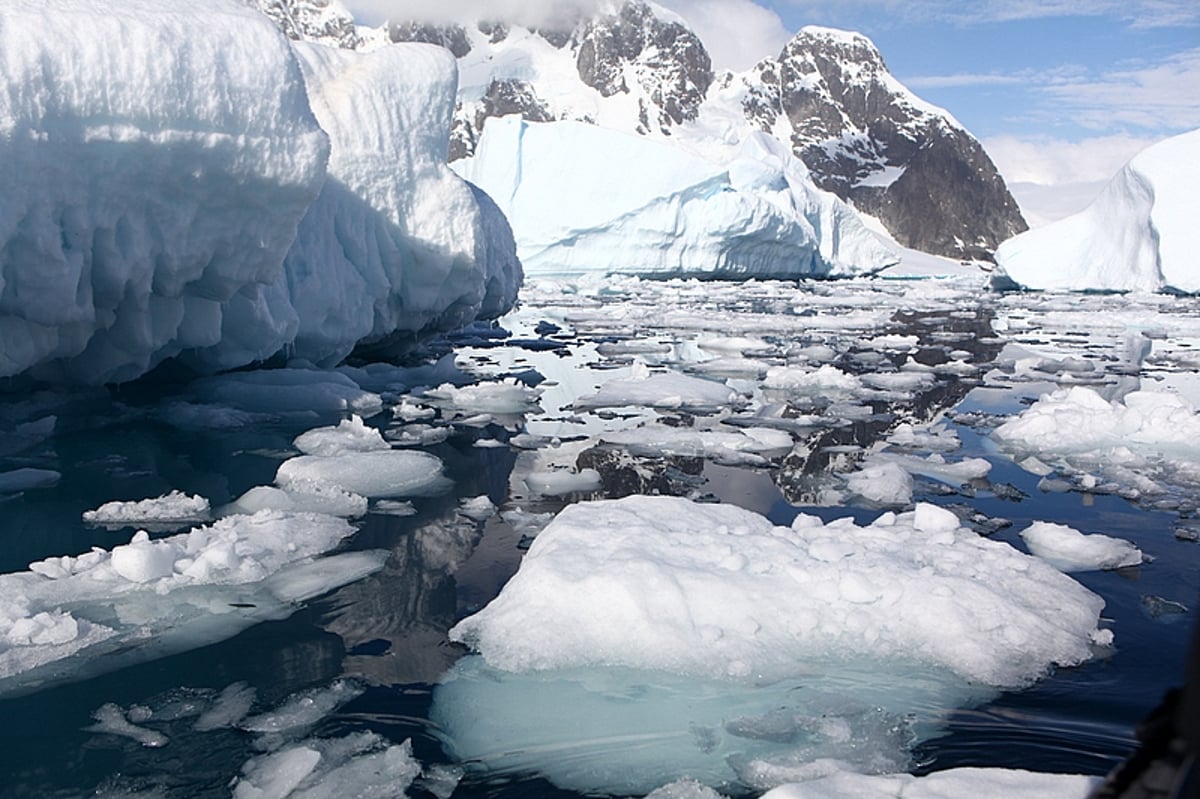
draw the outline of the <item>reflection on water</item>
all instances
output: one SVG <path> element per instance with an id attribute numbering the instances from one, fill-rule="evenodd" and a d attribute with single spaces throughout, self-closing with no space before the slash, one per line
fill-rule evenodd
<path id="1" fill-rule="evenodd" d="M 568 772 L 580 764 L 613 770 L 613 789 L 642 791 L 677 774 L 703 772 L 730 791 L 803 771 L 803 739 L 819 739 L 811 710 L 797 711 L 794 696 L 750 695 L 660 675 L 621 683 L 643 685 L 638 701 L 614 700 L 604 672 L 552 687 L 518 675 L 491 674 L 445 637 L 449 627 L 496 596 L 545 518 L 573 501 L 641 493 L 737 504 L 785 525 L 799 512 L 869 521 L 881 511 L 845 494 L 845 476 L 875 452 L 989 461 L 987 477 L 962 484 L 916 478 L 913 499 L 949 506 L 980 530 L 1021 549 L 1018 531 L 1038 519 L 1130 539 L 1155 560 L 1134 571 L 1081 573 L 1076 579 L 1103 597 L 1118 646 L 1109 658 L 1055 674 L 1029 689 L 988 698 L 964 690 L 955 710 L 939 717 L 922 698 L 885 682 L 859 713 L 827 713 L 826 740 L 851 729 L 842 742 L 887 739 L 886 766 L 929 770 L 969 764 L 1102 773 L 1130 747 L 1133 724 L 1181 672 L 1188 627 L 1196 622 L 1200 548 L 1175 534 L 1196 526 L 1197 490 L 1179 485 L 1170 506 L 1054 487 L 1064 473 L 1036 474 L 1013 463 L 988 437 L 995 425 L 1058 386 L 1087 384 L 1112 401 L 1140 387 L 1174 387 L 1193 399 L 1200 382 L 1200 316 L 1195 299 L 992 295 L 954 283 L 740 284 L 623 281 L 603 291 L 535 283 L 506 329 L 460 334 L 430 349 L 458 354 L 459 370 L 443 365 L 372 386 L 389 410 L 368 420 L 391 440 L 411 442 L 443 459 L 456 487 L 448 496 L 414 498 L 414 515 L 369 511 L 348 548 L 389 552 L 382 570 L 228 640 L 23 697 L 0 699 L 3 727 L 0 755 L 4 797 L 76 796 L 100 789 L 157 790 L 168 796 L 227 796 L 229 781 L 255 753 L 253 738 L 240 729 L 196 732 L 186 720 L 150 719 L 172 742 L 159 750 L 84 730 L 101 704 L 163 708 L 191 691 L 210 697 L 237 681 L 256 688 L 259 707 L 272 707 L 292 693 L 348 676 L 367 690 L 316 727 L 320 735 L 372 730 L 397 743 L 410 738 L 423 765 L 449 763 L 442 741 L 471 729 L 473 765 L 454 796 L 554 796 L 546 775 L 569 787 L 583 787 Z M 340 415 L 224 417 L 229 426 L 171 424 L 169 409 L 196 400 L 185 384 L 144 383 L 113 390 L 14 392 L 0 397 L 0 472 L 31 467 L 61 473 L 57 484 L 0 497 L 0 572 L 20 571 L 34 560 L 125 543 L 133 531 L 86 527 L 80 514 L 110 500 L 154 497 L 175 490 L 207 497 L 215 508 L 272 479 L 296 435 Z M 741 406 L 704 414 L 630 407 L 591 411 L 574 404 L 606 381 L 630 378 L 635 362 L 652 369 L 725 379 L 742 394 Z M 634 429 L 648 421 L 695 431 L 784 430 L 792 449 L 748 466 L 697 455 L 657 455 L 597 440 L 600 432 Z M 407 420 L 389 412 L 403 401 L 421 405 L 420 387 L 515 375 L 541 391 L 537 407 L 521 415 L 483 417 L 431 401 L 432 417 Z M 850 393 L 764 386 L 770 368 L 816 369 L 825 365 L 860 381 Z M 524 481 L 533 472 L 599 471 L 600 489 L 561 496 L 537 496 Z M 940 423 L 961 446 L 941 451 L 930 438 L 902 446 L 888 441 L 903 424 L 923 432 Z M 564 749 L 540 759 L 520 746 L 520 731 L 556 729 Z M 432 687 L 449 674 L 445 689 L 471 694 L 472 719 L 453 717 Z M 487 519 L 463 514 L 460 502 L 484 495 L 499 509 Z M 635 781 L 626 763 L 642 758 L 665 771 Z M 1183 614 L 1148 614 L 1147 596 L 1186 607 Z M 916 749 L 907 750 L 913 725 L 923 725 Z M 650 735 L 664 718 L 674 724 L 662 736 Z"/>

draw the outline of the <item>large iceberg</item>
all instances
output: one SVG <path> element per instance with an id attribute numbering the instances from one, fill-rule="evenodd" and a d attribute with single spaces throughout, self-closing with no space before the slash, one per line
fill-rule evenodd
<path id="1" fill-rule="evenodd" d="M 1200 248 L 1200 230 L 1195 223 L 1193 190 L 1200 180 L 1200 129 L 1159 142 L 1134 157 L 1118 172 L 1092 204 L 1082 212 L 1049 225 L 1027 231 L 1004 242 L 995 254 L 1002 275 L 1021 287 L 1040 290 L 1165 291 L 1200 293 L 1200 268 L 1194 255 Z"/>
<path id="2" fill-rule="evenodd" d="M 495 315 L 511 305 L 521 276 L 511 235 L 495 205 L 444 166 L 457 80 L 453 58 L 430 46 L 411 45 L 360 54 L 289 42 L 267 18 L 235 0 L 219 0 L 200 7 L 181 1 L 14 0 L 0 6 L 0 254 L 0 377 L 30 371 L 41 378 L 99 383 L 129 380 L 176 355 L 203 372 L 235 367 L 285 352 L 320 362 L 337 361 L 362 340 L 377 343 L 464 323 L 482 312 Z"/>
<path id="3" fill-rule="evenodd" d="M 751 134 L 728 162 L 709 161 L 680 147 L 579 122 L 532 123 L 512 116 L 490 120 L 473 157 L 453 163 L 455 170 L 492 196 L 513 225 L 520 259 L 531 274 L 567 275 L 585 272 L 639 274 L 660 277 L 685 275 L 730 278 L 835 277 L 874 272 L 899 261 L 897 255 L 873 235 L 848 205 L 815 187 L 804 165 L 766 134 Z"/>

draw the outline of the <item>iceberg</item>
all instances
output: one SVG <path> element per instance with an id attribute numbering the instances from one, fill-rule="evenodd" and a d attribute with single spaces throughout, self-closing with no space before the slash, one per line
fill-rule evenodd
<path id="1" fill-rule="evenodd" d="M 1200 233 L 1195 224 L 1193 190 L 1200 178 L 1200 129 L 1158 142 L 1134 157 L 1117 173 L 1088 208 L 1081 212 L 1044 227 L 1033 229 L 1005 241 L 996 251 L 999 281 L 1037 290 L 1152 292 L 1200 293 L 1200 273 L 1194 255 L 1200 247 Z"/>
<path id="2" fill-rule="evenodd" d="M 537 772 L 562 788 L 588 793 L 639 794 L 688 775 L 711 786 L 766 789 L 792 780 L 814 760 L 833 759 L 867 773 L 893 773 L 908 768 L 912 743 L 934 734 L 944 711 L 979 701 L 998 689 L 1028 685 L 1054 667 L 1084 663 L 1112 634 L 1097 627 L 1103 600 L 1045 562 L 964 529 L 951 511 L 921 502 L 911 513 L 885 513 L 868 526 L 801 515 L 787 528 L 749 510 L 670 497 L 634 496 L 567 506 L 536 538 L 517 571 L 495 600 L 451 629 L 450 636 L 478 653 L 459 661 L 436 688 L 431 715 L 455 758 L 494 775 Z"/>
<path id="3" fill-rule="evenodd" d="M 530 274 L 564 276 L 589 272 L 635 274 L 657 277 L 696 276 L 736 279 L 760 278 L 837 277 L 874 272 L 897 262 L 897 256 L 870 233 L 850 207 L 814 186 L 805 167 L 778 142 L 764 134 L 751 134 L 728 163 L 717 163 L 663 142 L 578 122 L 531 123 L 515 116 L 489 120 L 474 157 L 455 162 L 453 168 L 493 198 L 512 224 L 521 261 Z"/>
<path id="4" fill-rule="evenodd" d="M 430 45 L 403 45 L 360 54 L 286 39 L 270 20 L 236 0 L 218 0 L 199 8 L 182 0 L 80 3 L 69 0 L 15 0 L 0 6 L 0 183 L 7 188 L 0 200 L 0 377 L 27 373 L 51 381 L 98 383 L 130 381 L 173 357 L 206 374 L 262 361 L 282 352 L 328 367 L 361 344 L 396 349 L 424 332 L 451 328 L 510 308 L 522 277 L 510 229 L 494 202 L 453 174 L 445 164 L 457 80 L 454 58 Z"/>

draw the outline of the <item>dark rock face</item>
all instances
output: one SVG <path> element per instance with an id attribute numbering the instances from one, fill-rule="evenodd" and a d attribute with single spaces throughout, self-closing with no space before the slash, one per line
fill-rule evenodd
<path id="1" fill-rule="evenodd" d="M 257 8 L 274 21 L 288 37 L 294 40 L 316 41 L 348 49 L 356 49 L 361 43 L 353 17 L 335 0 L 247 0 L 248 4 Z"/>
<path id="2" fill-rule="evenodd" d="M 751 84 L 767 100 L 745 109 L 750 120 L 765 128 L 772 120 L 768 105 L 777 89 L 780 113 L 791 123 L 793 150 L 807 163 L 818 185 L 854 203 L 860 210 L 878 217 L 903 246 L 951 257 L 989 259 L 997 244 L 1027 227 L 1003 180 L 978 142 L 943 113 L 923 103 L 892 78 L 878 51 L 864 36 L 807 27 L 787 44 L 779 57 L 777 74 L 762 66 L 758 71 L 761 87 Z"/>
<path id="3" fill-rule="evenodd" d="M 433 44 L 445 47 L 459 59 L 471 52 L 471 45 L 466 29 L 458 25 L 447 25 L 443 26 L 411 22 L 387 23 L 387 35 L 392 42 L 413 42 Z"/>
<path id="4" fill-rule="evenodd" d="M 665 133 L 672 125 L 695 119 L 713 78 L 711 60 L 704 46 L 692 31 L 677 22 L 664 22 L 656 17 L 650 7 L 638 0 L 630 0 L 614 15 L 597 17 L 585 23 L 574 36 L 577 51 L 576 62 L 581 80 L 605 97 L 640 89 L 649 103 L 643 102 L 642 125 L 655 124 Z M 625 76 L 631 65 L 636 76 L 638 87 L 629 87 Z"/>
<path id="5" fill-rule="evenodd" d="M 452 162 L 473 154 L 483 126 L 488 118 L 517 114 L 528 121 L 539 122 L 554 121 L 554 116 L 546 104 L 538 96 L 532 84 L 518 79 L 498 79 L 492 81 L 480 102 L 471 113 L 460 104 L 456 107 L 451 134 L 448 159 Z"/>

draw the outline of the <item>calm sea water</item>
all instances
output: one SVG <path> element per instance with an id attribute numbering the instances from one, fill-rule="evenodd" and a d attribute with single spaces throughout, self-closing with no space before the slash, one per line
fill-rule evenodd
<path id="1" fill-rule="evenodd" d="M 456 487 L 450 495 L 415 500 L 416 515 L 368 514 L 348 548 L 392 551 L 384 571 L 307 603 L 285 620 L 259 624 L 227 640 L 27 695 L 0 699 L 0 797 L 114 795 L 223 796 L 255 748 L 249 735 L 233 729 L 197 734 L 187 718 L 157 726 L 171 737 L 169 746 L 150 750 L 129 739 L 88 732 L 94 710 L 106 703 L 155 707 L 242 681 L 254 687 L 263 706 L 347 676 L 366 690 L 320 723 L 314 733 L 329 736 L 367 729 L 398 743 L 409 738 L 422 765 L 450 764 L 428 720 L 433 685 L 464 651 L 446 640 L 448 627 L 495 596 L 520 563 L 523 533 L 496 515 L 483 524 L 465 523 L 455 512 L 461 499 L 486 495 L 499 507 L 551 513 L 571 501 L 652 490 L 593 452 L 605 482 L 600 492 L 557 498 L 528 497 L 519 480 L 531 451 L 513 446 L 475 446 L 480 439 L 507 441 L 520 432 L 582 441 L 629 415 L 653 417 L 654 411 L 577 414 L 557 401 L 623 371 L 633 356 L 687 369 L 694 341 L 705 336 L 759 336 L 776 349 L 763 358 L 783 358 L 788 347 L 828 345 L 843 368 L 866 373 L 882 358 L 928 358 L 959 349 L 980 366 L 1012 360 L 1012 345 L 1069 353 L 1097 364 L 1091 372 L 1046 371 L 1019 379 L 984 368 L 967 379 L 946 378 L 897 410 L 880 401 L 852 423 L 827 433 L 823 458 L 777 458 L 769 469 L 646 460 L 656 489 L 742 505 L 785 524 L 801 510 L 829 519 L 849 514 L 865 523 L 881 511 L 860 506 L 813 507 L 806 504 L 840 454 L 878 442 L 901 414 L 943 419 L 963 443 L 950 457 L 985 457 L 993 464 L 987 485 L 950 486 L 918 478 L 915 499 L 972 510 L 996 523 L 984 532 L 1022 548 L 1017 532 L 1036 519 L 1129 539 L 1154 558 L 1139 568 L 1074 575 L 1108 602 L 1103 615 L 1118 637 L 1112 656 L 1054 673 L 1027 690 L 1004 693 L 982 706 L 952 712 L 943 734 L 918 745 L 913 758 L 920 772 L 970 764 L 1102 775 L 1131 750 L 1133 726 L 1181 676 L 1200 586 L 1200 546 L 1176 536 L 1194 523 L 1198 495 L 1176 486 L 1167 500 L 1050 490 L 995 449 L 987 435 L 990 426 L 1064 380 L 1191 379 L 1193 301 L 1158 301 L 1129 311 L 1145 329 L 1113 317 L 1119 298 L 979 298 L 973 290 L 768 285 L 661 284 L 582 294 L 552 286 L 534 292 L 521 311 L 503 323 L 513 337 L 462 336 L 438 345 L 486 377 L 515 374 L 533 383 L 546 378 L 541 411 L 479 427 L 457 425 L 446 441 L 424 448 L 443 459 Z M 269 420 L 227 429 L 179 428 L 163 417 L 164 403 L 188 390 L 181 382 L 145 381 L 116 389 L 31 392 L 25 388 L 0 395 L 0 471 L 31 465 L 61 471 L 59 484 L 0 499 L 0 572 L 22 571 L 33 560 L 124 543 L 132 531 L 87 527 L 80 514 L 109 500 L 155 497 L 177 488 L 223 504 L 255 485 L 270 484 L 295 435 L 340 417 Z M 567 796 L 534 773 L 493 780 L 468 774 L 454 797 Z M 18 424 L 50 414 L 58 418 L 53 436 L 30 443 L 17 434 Z M 870 340 L 884 333 L 917 338 L 902 357 Z M 1131 335 L 1162 357 L 1127 358 Z M 398 425 L 385 414 L 368 422 L 385 429 Z M 860 308 L 872 309 L 863 321 L 848 322 Z"/>

